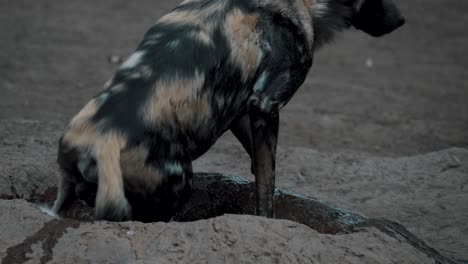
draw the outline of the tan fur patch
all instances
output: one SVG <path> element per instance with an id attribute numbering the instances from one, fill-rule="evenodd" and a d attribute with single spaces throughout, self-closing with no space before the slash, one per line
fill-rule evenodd
<path id="1" fill-rule="evenodd" d="M 140 146 L 128 149 L 124 149 L 121 154 L 120 164 L 122 169 L 122 173 L 126 183 L 132 190 L 137 192 L 142 191 L 153 191 L 160 185 L 162 181 L 162 177 L 156 169 L 145 164 L 148 154 L 148 150 L 145 148 Z M 136 186 L 142 186 L 146 189 L 143 190 L 133 190 Z"/>
<path id="2" fill-rule="evenodd" d="M 178 78 L 176 75 L 173 79 L 165 80 L 161 80 L 156 83 L 154 87 L 154 92 L 142 109 L 142 116 L 144 121 L 150 124 L 155 124 L 168 121 L 176 122 L 183 126 L 189 127 L 197 116 L 205 116 L 210 114 L 210 109 L 207 96 L 202 94 L 200 90 L 204 84 L 205 78 L 203 74 L 196 72 L 194 78 Z"/>
<path id="3" fill-rule="evenodd" d="M 71 146 L 77 146 L 88 147 L 91 149 L 97 148 L 97 144 L 105 144 L 102 142 L 107 142 L 111 137 L 114 141 L 112 142 L 116 144 L 121 148 L 125 147 L 126 142 L 126 138 L 121 135 L 114 133 L 101 134 L 98 128 L 98 125 L 91 121 L 92 117 L 96 114 L 99 106 L 95 99 L 93 99 L 73 118 L 64 134 L 63 142 Z"/>
<path id="4" fill-rule="evenodd" d="M 213 3 L 209 5 L 204 8 L 190 11 L 179 11 L 177 10 L 165 15 L 158 20 L 158 23 L 167 24 L 180 24 L 185 25 L 189 24 L 197 26 L 201 28 L 210 34 L 217 25 L 216 21 L 208 21 L 214 18 L 216 14 L 221 15 L 223 10 L 227 7 L 228 1 L 213 1 Z"/>
<path id="5" fill-rule="evenodd" d="M 94 150 L 98 164 L 98 187 L 104 191 L 102 198 L 106 201 L 111 200 L 119 200 L 120 196 L 123 195 L 123 180 L 120 165 L 120 154 L 125 139 L 116 133 L 106 133 L 105 136 L 100 136 L 95 143 Z"/>
<path id="6" fill-rule="evenodd" d="M 77 126 L 81 125 L 92 117 L 97 112 L 98 106 L 97 102 L 93 99 L 92 100 L 88 102 L 85 106 L 72 120 L 70 125 L 73 126 Z"/>
<path id="7" fill-rule="evenodd" d="M 112 132 L 104 134 L 104 136 L 98 137 L 98 141 L 95 144 L 93 149 L 96 156 L 98 172 L 98 188 L 96 198 L 95 216 L 99 219 L 103 217 L 115 217 L 107 214 L 116 214 L 117 219 L 126 219 L 131 218 L 131 207 L 125 196 L 123 176 L 120 165 L 120 157 L 122 148 L 124 147 L 125 141 L 123 137 L 117 133 Z M 108 211 L 110 208 L 111 212 Z"/>
<path id="8" fill-rule="evenodd" d="M 296 0 L 296 6 L 298 15 L 299 13 L 299 18 L 298 18 L 306 34 L 306 37 L 308 41 L 308 46 L 310 50 L 308 51 L 312 52 L 312 45 L 314 36 L 313 29 L 312 10 L 314 3 L 315 5 L 315 0 Z"/>
<path id="9" fill-rule="evenodd" d="M 71 146 L 85 146 L 89 147 L 94 145 L 97 140 L 98 142 L 99 135 L 96 127 L 94 123 L 90 122 L 91 118 L 96 114 L 98 107 L 98 103 L 93 99 L 73 118 L 64 134 L 63 138 L 63 142 Z"/>
<path id="10" fill-rule="evenodd" d="M 183 24 L 181 25 L 190 24 L 199 26 L 202 24 L 202 20 L 198 15 L 193 12 L 181 11 L 175 11 L 165 15 L 158 20 L 158 23 L 167 24 Z"/>
<path id="11" fill-rule="evenodd" d="M 165 24 L 193 25 L 201 29 L 190 33 L 192 37 L 193 37 L 208 45 L 213 45 L 213 42 L 211 38 L 211 35 L 216 27 L 218 26 L 218 20 L 222 18 L 223 11 L 227 8 L 227 3 L 230 1 L 215 1 L 201 9 L 197 9 L 190 11 L 180 11 L 176 10 L 162 17 L 158 21 L 158 23 Z M 186 4 L 190 2 L 195 2 L 198 0 L 188 0 L 190 1 L 185 1 L 180 5 Z"/>
<path id="12" fill-rule="evenodd" d="M 259 45 L 259 35 L 255 30 L 257 19 L 257 14 L 244 14 L 240 9 L 235 9 L 227 15 L 224 25 L 224 30 L 229 42 L 231 45 L 231 61 L 236 64 L 241 66 L 242 70 L 242 76 L 244 81 L 253 73 L 260 63 L 259 55 L 261 51 Z"/>

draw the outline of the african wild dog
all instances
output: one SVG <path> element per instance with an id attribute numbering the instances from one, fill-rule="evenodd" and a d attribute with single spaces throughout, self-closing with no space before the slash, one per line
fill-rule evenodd
<path id="1" fill-rule="evenodd" d="M 73 118 L 59 143 L 58 160 L 61 172 L 58 195 L 53 208 L 54 213 L 63 212 L 77 195 L 82 196 L 83 184 L 92 183 L 97 189 L 95 204 L 95 218 L 119 221 L 133 218 L 140 201 L 150 200 L 174 209 L 190 188 L 192 173 L 191 162 L 207 151 L 224 132 L 231 130 L 251 156 L 257 189 L 257 214 L 270 217 L 274 216 L 273 190 L 279 111 L 290 99 L 303 82 L 312 64 L 314 51 L 332 38 L 333 33 L 353 26 L 373 36 L 379 36 L 391 32 L 403 24 L 404 20 L 392 0 L 186 0 L 168 14 L 162 17 L 146 34 L 136 50 L 121 66 L 102 92 L 96 96 Z"/>

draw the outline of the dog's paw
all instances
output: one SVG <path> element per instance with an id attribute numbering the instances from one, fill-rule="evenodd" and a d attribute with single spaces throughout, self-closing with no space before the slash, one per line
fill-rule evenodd
<path id="1" fill-rule="evenodd" d="M 95 210 L 95 220 L 103 220 L 120 222 L 123 221 L 128 221 L 132 219 L 132 209 L 126 198 L 122 198 L 117 201 L 107 201 L 103 203 L 97 203 Z"/>

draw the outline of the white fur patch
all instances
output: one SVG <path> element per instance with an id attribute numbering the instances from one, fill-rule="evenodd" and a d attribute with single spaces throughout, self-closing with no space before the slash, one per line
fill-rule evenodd
<path id="1" fill-rule="evenodd" d="M 124 91 L 126 88 L 126 86 L 122 84 L 118 84 L 109 89 L 113 92 L 111 93 L 116 93 Z"/>
<path id="2" fill-rule="evenodd" d="M 105 102 L 109 97 L 109 93 L 107 92 L 102 93 L 100 96 L 99 94 L 99 99 L 101 102 Z"/>
<path id="3" fill-rule="evenodd" d="M 109 78 L 109 80 L 105 82 L 104 87 L 105 89 L 109 88 L 112 83 L 113 79 L 112 77 L 110 80 Z"/>
<path id="4" fill-rule="evenodd" d="M 179 46 L 180 42 L 180 40 L 179 39 L 175 39 L 170 41 L 165 45 L 169 48 L 174 49 L 175 49 Z"/>
<path id="5" fill-rule="evenodd" d="M 193 0 L 186 0 L 181 3 L 179 4 L 182 5 L 187 4 L 193 2 Z"/>
<path id="6" fill-rule="evenodd" d="M 138 79 L 142 78 L 146 79 L 150 78 L 152 74 L 152 70 L 149 66 L 143 65 L 141 66 L 136 68 L 134 72 L 127 76 L 132 79 Z"/>
<path id="7" fill-rule="evenodd" d="M 39 207 L 41 211 L 55 218 L 60 218 L 60 216 L 58 215 L 51 209 L 46 205 L 40 205 Z"/>
<path id="8" fill-rule="evenodd" d="M 328 6 L 327 1 L 323 1 L 321 2 L 317 2 L 314 6 L 314 17 L 324 17 L 328 14 L 329 10 Z"/>
<path id="9" fill-rule="evenodd" d="M 270 45 L 268 41 L 266 41 L 262 43 L 262 48 L 263 48 L 267 51 L 272 51 L 271 45 Z"/>
<path id="10" fill-rule="evenodd" d="M 256 92 L 261 92 L 263 91 L 265 87 L 265 83 L 268 76 L 268 73 L 265 71 L 264 71 L 256 82 L 253 88 L 253 91 Z"/>
<path id="11" fill-rule="evenodd" d="M 260 105 L 260 109 L 261 109 L 266 112 L 272 111 L 271 110 L 272 102 L 268 96 L 267 96 L 263 98 Z"/>
<path id="12" fill-rule="evenodd" d="M 128 69 L 133 68 L 138 65 L 141 61 L 145 53 L 144 51 L 136 51 L 121 65 L 120 69 Z"/>
<path id="13" fill-rule="evenodd" d="M 174 163 L 166 163 L 165 166 L 165 170 L 171 174 L 183 174 L 183 169 L 181 164 L 177 162 L 172 162 Z"/>
<path id="14" fill-rule="evenodd" d="M 209 46 L 214 46 L 213 40 L 210 37 L 206 32 L 202 31 L 191 31 L 190 33 L 189 31 L 189 36 Z"/>

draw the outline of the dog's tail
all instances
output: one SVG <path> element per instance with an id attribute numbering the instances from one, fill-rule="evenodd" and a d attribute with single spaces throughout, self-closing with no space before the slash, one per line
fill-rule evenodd
<path id="1" fill-rule="evenodd" d="M 122 147 L 122 143 L 116 135 L 107 135 L 95 145 L 95 149 L 98 177 L 98 187 L 95 206 L 95 219 L 100 220 L 123 221 L 131 219 L 131 207 L 125 196 L 122 172 L 120 165 L 120 154 Z"/>
<path id="2" fill-rule="evenodd" d="M 50 209 L 44 206 L 41 206 L 41 210 L 46 213 L 52 216 L 57 217 L 67 210 L 73 202 L 76 197 L 75 195 L 76 175 L 73 174 L 77 171 L 73 169 L 75 165 L 77 160 L 76 149 L 72 148 L 63 142 L 63 136 L 59 139 L 58 155 L 57 160 L 60 168 L 59 181 L 58 187 L 57 196 L 52 209 Z"/>
<path id="3" fill-rule="evenodd" d="M 75 198 L 75 184 L 72 182 L 70 177 L 63 168 L 60 168 L 59 182 L 58 186 L 57 197 L 52 208 L 50 208 L 45 204 L 41 204 L 39 207 L 41 211 L 51 216 L 56 218 L 60 218 L 60 215 L 67 211 L 73 202 Z"/>

